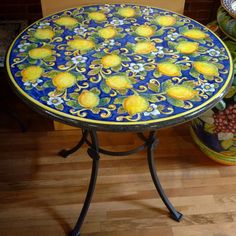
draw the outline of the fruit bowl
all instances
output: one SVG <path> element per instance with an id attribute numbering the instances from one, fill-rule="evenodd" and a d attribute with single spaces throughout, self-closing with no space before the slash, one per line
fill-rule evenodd
<path id="1" fill-rule="evenodd" d="M 236 40 L 236 19 L 235 19 L 231 16 L 228 13 L 223 7 L 220 7 L 217 12 L 217 20 L 221 30 L 222 30 L 224 34 L 228 36 L 230 38 L 234 40 Z"/>
<path id="2" fill-rule="evenodd" d="M 221 4 L 224 9 L 234 18 L 236 18 L 236 1 L 234 0 L 221 0 Z"/>

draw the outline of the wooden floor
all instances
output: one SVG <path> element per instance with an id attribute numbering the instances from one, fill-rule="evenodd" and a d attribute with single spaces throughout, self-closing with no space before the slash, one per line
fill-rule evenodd
<path id="1" fill-rule="evenodd" d="M 114 157 L 102 156 L 100 170 L 94 198 L 82 230 L 82 236 L 221 236 L 236 236 L 236 167 L 222 166 L 213 162 L 204 156 L 193 143 L 188 131 L 188 125 L 173 128 L 159 131 L 160 142 L 158 148 L 155 152 L 155 157 L 160 178 L 166 192 L 175 207 L 184 214 L 184 219 L 179 223 L 169 219 L 167 211 L 155 190 L 149 174 L 144 151 L 140 153 L 126 157 Z M 0 133 L 0 148 L 1 152 L 0 179 L 0 236 L 62 236 L 67 235 L 73 226 L 81 209 L 90 176 L 91 160 L 86 153 L 86 146 L 68 159 L 58 158 L 57 153 L 61 148 L 74 146 L 80 135 L 79 131 L 31 131 L 22 134 L 17 128 L 10 132 L 6 131 Z M 131 147 L 138 142 L 134 136 L 119 134 L 111 137 L 110 133 L 101 135 L 101 143 L 105 147 L 115 150 L 119 150 Z M 124 138 L 128 143 L 124 146 Z"/>

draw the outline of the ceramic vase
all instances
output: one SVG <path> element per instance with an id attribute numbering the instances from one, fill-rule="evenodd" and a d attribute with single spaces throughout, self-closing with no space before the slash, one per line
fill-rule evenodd
<path id="1" fill-rule="evenodd" d="M 218 103 L 214 108 L 208 111 L 204 114 L 198 118 L 192 121 L 191 132 L 192 136 L 194 140 L 200 148 L 207 156 L 216 161 L 223 164 L 230 165 L 236 165 L 236 81 L 235 77 L 232 85 L 228 93 L 223 100 Z M 234 64 L 236 67 L 236 42 L 226 39 L 225 43 L 229 49 L 232 55 Z M 211 26 L 215 29 L 218 27 Z"/>

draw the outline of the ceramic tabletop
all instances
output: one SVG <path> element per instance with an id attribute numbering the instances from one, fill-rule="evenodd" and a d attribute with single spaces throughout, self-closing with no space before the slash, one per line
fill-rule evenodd
<path id="1" fill-rule="evenodd" d="M 12 44 L 9 50 L 6 62 L 9 75 L 15 90 L 22 98 L 40 112 L 46 113 L 53 118 L 78 127 L 92 127 L 101 130 L 137 130 L 152 129 L 179 124 L 197 116 L 213 106 L 224 96 L 232 82 L 232 61 L 229 52 L 222 41 L 212 32 L 202 25 L 191 19 L 170 11 L 145 6 L 113 4 L 115 5 L 95 5 L 69 9 L 44 18 L 31 25 L 18 36 Z"/>

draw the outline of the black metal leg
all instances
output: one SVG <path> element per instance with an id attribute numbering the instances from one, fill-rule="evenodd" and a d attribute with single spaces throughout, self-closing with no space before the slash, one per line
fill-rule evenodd
<path id="1" fill-rule="evenodd" d="M 73 148 L 69 150 L 64 150 L 60 152 L 60 155 L 64 155 L 62 156 L 65 157 L 76 151 L 86 142 L 89 146 L 87 153 L 91 157 L 93 161 L 91 174 L 89 186 L 85 200 L 80 215 L 74 228 L 69 235 L 72 236 L 80 236 L 80 230 L 82 226 L 90 205 L 95 188 L 98 171 L 99 165 L 99 160 L 100 158 L 99 153 L 103 153 L 109 155 L 113 155 L 122 156 L 131 154 L 142 150 L 147 146 L 147 156 L 150 172 L 155 186 L 162 200 L 168 209 L 170 213 L 172 218 L 177 221 L 180 221 L 183 215 L 181 213 L 177 212 L 167 197 L 162 187 L 158 178 L 154 161 L 153 154 L 153 150 L 157 142 L 156 135 L 155 131 L 150 132 L 149 137 L 145 137 L 142 133 L 137 135 L 144 141 L 143 145 L 131 150 L 122 152 L 114 152 L 106 150 L 99 148 L 99 145 L 97 136 L 96 131 L 92 130 L 83 130 L 83 136 L 78 144 Z M 91 142 L 87 138 L 89 133 L 91 137 Z"/>
<path id="2" fill-rule="evenodd" d="M 80 215 L 74 228 L 70 234 L 70 236 L 80 236 L 80 231 L 90 205 L 95 188 L 98 171 L 99 165 L 99 158 L 100 160 L 99 151 L 99 147 L 98 140 L 97 136 L 96 131 L 90 131 L 91 140 L 92 144 L 90 148 L 87 149 L 88 154 L 92 159 L 93 160 L 91 176 L 88 190 L 84 203 L 83 207 L 81 211 Z"/>
<path id="3" fill-rule="evenodd" d="M 65 158 L 67 157 L 78 150 L 85 142 L 87 138 L 88 134 L 88 130 L 82 130 L 82 137 L 78 144 L 72 148 L 68 150 L 64 149 L 61 150 L 61 152 L 60 150 L 58 154 L 63 157 Z"/>
<path id="4" fill-rule="evenodd" d="M 149 142 L 150 142 L 147 149 L 147 155 L 150 173 L 151 173 L 152 179 L 157 190 L 162 200 L 168 209 L 172 218 L 177 221 L 180 221 L 183 215 L 181 213 L 177 212 L 167 197 L 162 187 L 158 178 L 154 161 L 153 154 L 153 150 L 157 142 L 157 140 L 155 136 L 156 134 L 156 132 L 152 131 L 151 133 L 150 131 Z"/>

